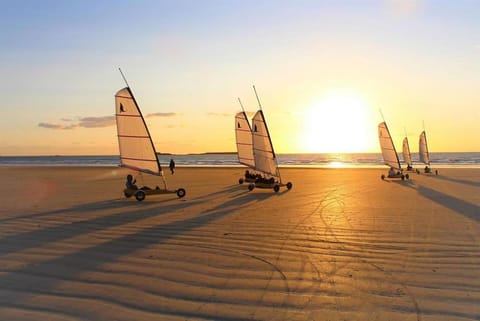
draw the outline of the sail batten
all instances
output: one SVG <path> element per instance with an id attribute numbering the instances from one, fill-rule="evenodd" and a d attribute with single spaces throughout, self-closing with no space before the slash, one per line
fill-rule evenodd
<path id="1" fill-rule="evenodd" d="M 120 158 L 120 166 L 146 173 L 154 175 L 162 175 L 162 171 L 158 159 L 151 137 L 145 122 L 143 116 L 129 87 L 125 87 L 117 92 L 115 96 L 117 132 L 117 136 L 119 144 Z"/>
<path id="2" fill-rule="evenodd" d="M 381 149 L 385 164 L 398 170 L 401 170 L 400 162 L 392 139 L 385 121 L 378 125 L 378 131 L 379 141 Z"/>

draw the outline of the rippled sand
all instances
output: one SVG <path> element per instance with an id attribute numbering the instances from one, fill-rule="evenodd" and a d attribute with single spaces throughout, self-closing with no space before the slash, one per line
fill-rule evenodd
<path id="1" fill-rule="evenodd" d="M 381 181 L 379 176 L 386 171 L 378 169 L 282 169 L 282 177 L 295 185 L 291 191 L 256 190 L 248 192 L 246 186 L 237 184 L 243 169 L 178 168 L 175 175 L 165 175 L 171 188 L 184 187 L 188 192 L 186 198 L 178 199 L 174 194 L 148 197 L 142 202 L 123 198 L 121 192 L 127 171 L 114 168 L 2 168 L 0 174 L 0 320 L 480 320 L 480 169 L 440 169 L 440 176 L 411 174 L 410 181 Z M 145 176 L 143 184 L 154 186 L 159 182 Z"/>

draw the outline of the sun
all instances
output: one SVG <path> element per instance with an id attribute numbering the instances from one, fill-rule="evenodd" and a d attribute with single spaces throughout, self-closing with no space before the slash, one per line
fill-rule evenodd
<path id="1" fill-rule="evenodd" d="M 301 144 L 303 151 L 314 153 L 320 152 L 329 153 L 354 152 L 372 152 L 378 144 L 376 136 L 376 130 L 375 119 L 371 108 L 363 96 L 355 92 L 341 90 L 343 91 L 332 91 L 327 93 L 311 104 L 305 112 L 303 135 L 301 135 Z"/>

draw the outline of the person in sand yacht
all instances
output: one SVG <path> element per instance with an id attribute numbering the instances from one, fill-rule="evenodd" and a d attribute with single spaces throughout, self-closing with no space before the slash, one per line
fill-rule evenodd
<path id="1" fill-rule="evenodd" d="M 136 179 L 134 179 L 132 175 L 128 174 L 126 178 L 126 182 L 125 184 L 127 189 L 136 190 L 140 189 L 138 187 L 136 184 Z M 147 186 L 142 186 L 144 187 L 140 188 L 142 190 L 151 190 L 151 188 Z M 156 188 L 159 189 L 158 185 Z"/>
<path id="2" fill-rule="evenodd" d="M 388 170 L 388 175 L 389 177 L 393 177 L 397 175 L 397 173 L 393 167 L 390 167 L 389 172 Z"/>

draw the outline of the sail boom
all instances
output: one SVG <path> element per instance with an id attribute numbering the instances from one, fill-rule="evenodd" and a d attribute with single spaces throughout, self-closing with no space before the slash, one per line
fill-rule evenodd
<path id="1" fill-rule="evenodd" d="M 120 167 L 131 169 L 136 171 L 140 172 L 157 176 L 162 176 L 162 174 L 158 172 L 155 172 L 148 170 L 133 166 L 132 166 L 121 164 Z"/>

